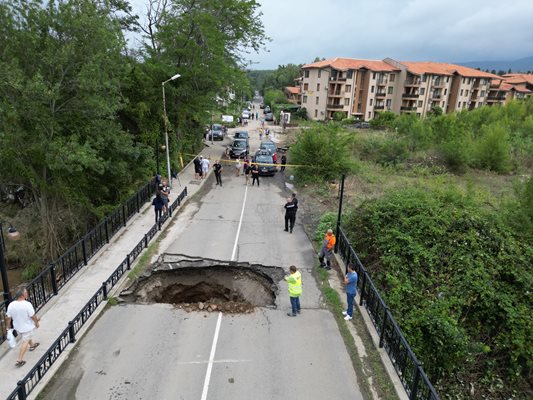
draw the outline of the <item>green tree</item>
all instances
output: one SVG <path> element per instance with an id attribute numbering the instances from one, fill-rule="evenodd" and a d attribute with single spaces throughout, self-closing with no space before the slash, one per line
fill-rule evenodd
<path id="1" fill-rule="evenodd" d="M 298 135 L 296 144 L 291 147 L 291 162 L 300 165 L 296 171 L 296 175 L 301 181 L 312 182 L 322 182 L 337 179 L 341 173 L 349 173 L 355 170 L 354 162 L 351 160 L 349 146 L 350 139 L 349 135 L 342 133 L 339 127 L 332 124 L 324 126 L 315 126 L 300 132 Z"/>

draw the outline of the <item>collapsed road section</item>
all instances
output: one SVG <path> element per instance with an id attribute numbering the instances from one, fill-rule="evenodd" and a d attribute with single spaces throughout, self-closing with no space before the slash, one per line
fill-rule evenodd
<path id="1" fill-rule="evenodd" d="M 138 278 L 125 290 L 120 294 L 120 298 L 126 302 L 133 302 L 142 304 L 161 303 L 173 304 L 187 311 L 219 311 L 231 313 L 242 313 L 251 312 L 256 307 L 276 307 L 276 297 L 279 291 L 278 283 L 283 279 L 285 273 L 283 268 L 243 262 L 233 262 L 186 256 L 177 254 L 162 254 L 156 263 L 152 264 L 142 276 Z"/>

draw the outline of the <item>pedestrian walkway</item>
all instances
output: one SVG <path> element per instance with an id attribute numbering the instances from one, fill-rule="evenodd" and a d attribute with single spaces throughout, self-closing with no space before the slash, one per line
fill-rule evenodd
<path id="1" fill-rule="evenodd" d="M 83 267 L 61 290 L 58 295 L 53 297 L 38 314 L 41 320 L 40 328 L 34 331 L 34 340 L 41 344 L 34 352 L 27 352 L 25 356 L 26 364 L 20 368 L 15 368 L 19 347 L 10 349 L 6 340 L 0 347 L 0 399 L 6 399 L 16 387 L 17 382 L 25 376 L 45 353 L 67 326 L 68 322 L 72 320 L 124 259 L 141 240 L 154 223 L 154 213 L 152 205 L 147 203 L 142 208 L 138 214 L 131 219 L 127 226 L 121 229 L 90 261 L 87 266 Z M 174 179 L 170 200 L 172 203 L 186 186 L 188 194 L 184 201 L 193 196 L 201 187 L 205 181 L 194 181 L 194 166 L 191 161 L 179 174 L 179 179 Z M 206 142 L 205 149 L 200 153 L 205 157 L 211 157 L 212 164 L 216 159 L 221 158 L 225 148 L 223 144 Z M 64 360 L 74 346 L 69 346 L 55 364 L 52 370 L 46 376 L 46 380 L 50 379 L 60 363 Z M 104 307 L 90 316 L 93 321 Z M 34 398 L 39 390 L 34 390 L 28 398 Z M 179 218 L 179 214 L 175 213 L 172 218 Z"/>

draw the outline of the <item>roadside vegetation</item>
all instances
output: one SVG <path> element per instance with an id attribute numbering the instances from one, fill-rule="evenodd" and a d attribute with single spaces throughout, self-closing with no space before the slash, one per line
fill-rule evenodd
<path id="1" fill-rule="evenodd" d="M 318 125 L 299 133 L 291 140 L 290 163 L 309 166 L 292 170 L 301 184 L 301 193 L 316 224 L 324 213 L 335 211 L 338 203 L 338 180 L 341 173 L 347 173 L 343 226 L 393 314 L 442 398 L 459 399 L 483 399 L 490 398 L 523 399 L 532 398 L 533 330 L 531 295 L 533 273 L 533 98 L 525 102 L 514 102 L 504 107 L 484 108 L 452 115 L 444 115 L 437 109 L 425 120 L 386 113 L 372 123 L 373 129 L 352 129 L 352 121 L 341 121 Z"/>

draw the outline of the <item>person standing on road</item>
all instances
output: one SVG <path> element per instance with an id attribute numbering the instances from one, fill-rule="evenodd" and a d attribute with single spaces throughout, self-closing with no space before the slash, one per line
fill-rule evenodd
<path id="1" fill-rule="evenodd" d="M 346 285 L 347 305 L 347 310 L 341 313 L 345 316 L 344 319 L 348 321 L 352 319 L 353 312 L 353 308 L 354 300 L 356 295 L 358 276 L 354 269 L 354 267 L 352 264 L 348 264 L 347 269 L 347 273 L 344 279 L 344 284 Z"/>
<path id="2" fill-rule="evenodd" d="M 213 165 L 213 169 L 215 174 L 216 180 L 216 185 L 218 185 L 222 186 L 221 173 L 223 169 L 222 165 L 220 163 L 217 159 Z"/>
<path id="3" fill-rule="evenodd" d="M 328 229 L 323 241 L 322 247 L 319 254 L 320 266 L 324 267 L 328 270 L 332 269 L 331 268 L 331 258 L 336 239 L 333 233 L 332 229 Z M 324 262 L 324 258 L 326 258 L 326 265 Z"/>
<path id="4" fill-rule="evenodd" d="M 252 181 L 252 185 L 253 187 L 256 181 L 259 188 L 259 169 L 257 165 L 257 164 L 254 163 L 251 169 Z"/>
<path id="5" fill-rule="evenodd" d="M 235 165 L 235 172 L 237 177 L 241 176 L 240 175 L 241 163 L 239 158 L 237 158 Z"/>
<path id="6" fill-rule="evenodd" d="M 159 189 L 156 193 L 156 195 L 153 200 L 152 205 L 154 206 L 155 216 L 155 223 L 157 223 L 161 217 L 164 204 L 162 199 L 162 195 Z M 162 190 L 162 184 L 161 186 L 160 184 L 161 188 Z"/>
<path id="7" fill-rule="evenodd" d="M 163 205 L 164 212 L 167 213 L 169 212 L 168 205 L 169 201 L 170 189 L 168 186 L 168 182 L 164 179 L 162 185 L 160 188 L 159 193 L 160 193 Z"/>
<path id="8" fill-rule="evenodd" d="M 293 231 L 296 216 L 297 206 L 293 201 L 293 197 L 288 197 L 287 200 L 286 204 L 284 205 L 285 211 L 285 227 L 284 231 L 289 231 L 289 225 L 290 227 L 290 233 L 294 232 Z"/>
<path id="9" fill-rule="evenodd" d="M 194 166 L 195 174 L 195 179 L 200 179 L 201 175 L 201 161 L 199 157 L 196 157 L 193 162 Z"/>
<path id="10" fill-rule="evenodd" d="M 18 358 L 15 364 L 16 367 L 21 367 L 26 363 L 23 359 L 27 350 L 33 351 L 39 346 L 39 342 L 33 342 L 32 338 L 34 329 L 39 327 L 39 320 L 31 303 L 26 300 L 28 296 L 28 292 L 26 288 L 18 289 L 15 295 L 16 299 L 9 304 L 6 314 L 6 322 L 7 326 L 11 326 L 11 321 L 13 321 L 13 327 L 22 337 L 22 341 Z"/>
<path id="11" fill-rule="evenodd" d="M 285 171 L 285 167 L 287 162 L 287 158 L 285 154 L 283 154 L 281 158 L 281 172 L 283 173 Z"/>
<path id="12" fill-rule="evenodd" d="M 302 293 L 302 279 L 301 274 L 294 265 L 291 265 L 289 269 L 290 275 L 287 275 L 285 278 L 288 284 L 288 290 L 290 298 L 291 306 L 292 310 L 286 315 L 293 317 L 297 316 L 301 312 L 300 301 L 300 297 Z"/>
<path id="13" fill-rule="evenodd" d="M 204 180 L 207 176 L 208 170 L 209 170 L 210 162 L 208 158 L 202 158 L 201 164 L 202 166 L 202 176 Z"/>
<path id="14" fill-rule="evenodd" d="M 249 185 L 251 172 L 252 166 L 251 168 L 250 161 L 247 159 L 245 159 L 243 169 L 245 177 L 245 185 Z"/>

